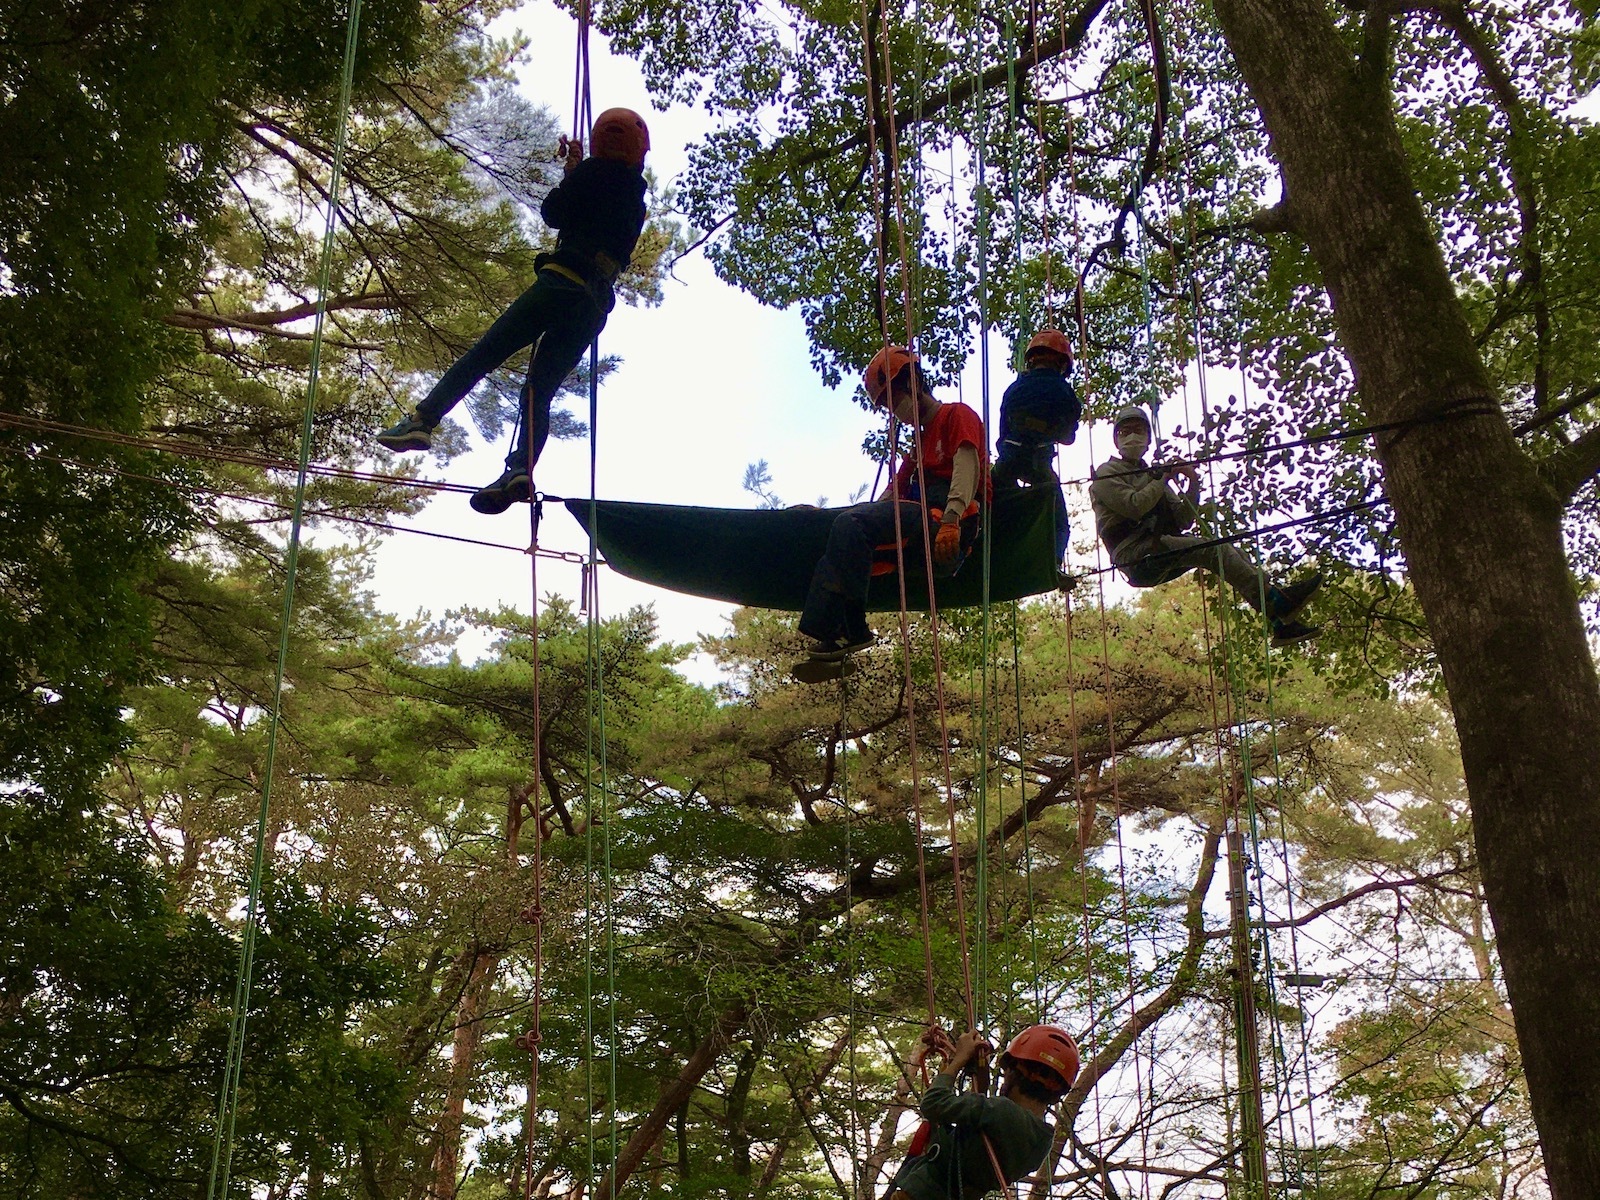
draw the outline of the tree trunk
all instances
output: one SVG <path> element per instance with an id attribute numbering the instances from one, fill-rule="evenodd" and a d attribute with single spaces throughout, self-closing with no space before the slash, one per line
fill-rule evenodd
<path id="1" fill-rule="evenodd" d="M 494 979 L 500 955 L 479 951 L 474 956 L 458 1008 L 452 1047 L 451 1069 L 445 1105 L 437 1127 L 430 1200 L 455 1200 L 457 1186 L 465 1105 L 483 1034 L 483 1014 Z"/>
<path id="2" fill-rule="evenodd" d="M 758 1036 L 753 1038 L 739 1062 L 734 1081 L 725 1101 L 725 1128 L 729 1165 L 736 1176 L 747 1179 L 751 1173 L 752 1160 L 751 1151 L 752 1140 L 748 1127 L 748 1100 L 756 1069 L 763 1058 L 766 1041 Z"/>
<path id="3" fill-rule="evenodd" d="M 1374 63 L 1355 60 L 1321 0 L 1216 0 L 1215 8 L 1238 65 L 1259 107 L 1283 176 L 1289 227 L 1305 239 L 1321 271 L 1369 422 L 1416 419 L 1469 403 L 1475 414 L 1416 425 L 1381 439 L 1378 453 L 1413 585 L 1429 622 L 1456 721 L 1472 809 L 1476 844 L 1551 1185 L 1558 1200 L 1587 1200 L 1600 1194 L 1600 923 L 1600 693 L 1561 539 L 1562 497 L 1519 449 L 1498 406 L 1473 404 L 1494 392 L 1413 184 L 1390 106 L 1382 16 L 1370 17 Z"/>
<path id="4" fill-rule="evenodd" d="M 613 1170 L 608 1170 L 594 1190 L 595 1200 L 611 1200 L 637 1169 L 662 1135 L 670 1118 L 687 1100 L 747 1018 L 747 1012 L 741 1004 L 721 1015 L 711 1030 L 702 1040 L 673 1081 L 664 1087 L 655 1106 L 632 1135 L 618 1156 Z"/>
<path id="5" fill-rule="evenodd" d="M 752 1195 L 762 1197 L 768 1193 L 776 1179 L 795 1134 L 804 1123 L 804 1113 L 811 1100 L 822 1088 L 842 1057 L 852 1035 L 852 1029 L 848 1026 L 830 1047 L 818 1068 L 807 1082 L 803 1091 L 793 1094 L 798 1114 L 790 1127 L 774 1143 Z"/>

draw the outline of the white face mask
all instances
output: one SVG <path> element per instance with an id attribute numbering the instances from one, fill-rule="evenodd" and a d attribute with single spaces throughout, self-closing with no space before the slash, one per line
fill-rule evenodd
<path id="1" fill-rule="evenodd" d="M 918 408 L 915 398 L 909 393 L 902 393 L 894 396 L 893 410 L 898 421 L 903 424 L 915 424 L 918 413 Z"/>
<path id="2" fill-rule="evenodd" d="M 1142 459 L 1149 446 L 1149 433 L 1140 426 L 1129 425 L 1115 434 L 1115 446 L 1123 458 L 1130 461 Z"/>

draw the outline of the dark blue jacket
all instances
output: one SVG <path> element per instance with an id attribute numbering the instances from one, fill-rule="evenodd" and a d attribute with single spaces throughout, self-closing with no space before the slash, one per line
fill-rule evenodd
<path id="1" fill-rule="evenodd" d="M 1074 442 L 1082 408 L 1070 381 L 1057 371 L 1046 368 L 1035 368 L 1018 377 L 1007 389 L 1002 398 L 997 441 L 1002 455 L 1008 442 L 1029 446 L 1058 442 Z"/>
<path id="2" fill-rule="evenodd" d="M 546 224 L 559 232 L 555 252 L 539 258 L 540 265 L 551 261 L 578 273 L 595 284 L 603 284 L 608 295 L 611 282 L 628 264 L 646 219 L 646 184 L 640 167 L 606 158 L 588 158 L 579 163 L 544 199 L 540 212 Z"/>

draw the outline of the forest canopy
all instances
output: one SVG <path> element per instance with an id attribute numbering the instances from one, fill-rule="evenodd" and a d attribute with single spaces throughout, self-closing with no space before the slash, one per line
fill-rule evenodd
<path id="1" fill-rule="evenodd" d="M 1600 857 L 1487 767 L 1484 733 L 1509 710 L 1462 662 L 1467 621 L 1440 607 L 1438 557 L 1408 480 L 1432 470 L 1464 559 L 1490 543 L 1455 471 L 1491 444 L 1504 456 L 1488 473 L 1536 491 L 1559 565 L 1549 591 L 1453 567 L 1461 593 L 1539 624 L 1591 592 L 1600 550 L 1592 461 L 1599 408 L 1600 143 L 1583 106 L 1598 80 L 1593 10 L 1565 4 L 1309 5 L 1392 133 L 1475 367 L 1439 369 L 1441 395 L 1393 382 L 1420 373 L 1404 332 L 1431 328 L 1442 288 L 1364 293 L 1327 194 L 1290 182 L 1288 121 L 1258 83 L 1242 4 L 849 7 L 623 0 L 591 13 L 663 103 L 696 103 L 708 114 L 671 190 L 651 178 L 653 217 L 618 291 L 627 304 L 665 297 L 679 255 L 703 252 L 724 281 L 802 317 L 819 377 L 852 376 L 885 341 L 914 340 L 932 375 L 952 379 L 989 329 L 1018 344 L 1042 322 L 1068 328 L 1096 418 L 1146 402 L 1175 452 L 1214 463 L 1207 519 L 1231 529 L 1350 509 L 1261 537 L 1269 561 L 1315 557 L 1328 575 L 1327 634 L 1313 649 L 1271 654 L 1227 598 L 1190 582 L 1107 606 L 1087 581 L 1073 593 L 911 622 L 846 689 L 797 690 L 785 677 L 800 642 L 791 615 L 744 609 L 691 646 L 660 638 L 648 609 L 602 615 L 549 595 L 530 615 L 506 607 L 405 619 L 383 610 L 367 579 L 386 525 L 419 510 L 421 469 L 374 454 L 370 440 L 521 292 L 549 241 L 536 209 L 555 179 L 563 97 L 520 88 L 510 0 L 365 0 L 326 294 L 317 279 L 344 60 L 344 8 L 290 0 L 91 6 L 0 1 L 0 1196 L 195 1196 L 208 1186 L 230 1058 L 243 897 L 256 848 L 281 629 L 288 686 L 279 723 L 274 801 L 265 823 L 254 985 L 230 1134 L 234 1188 L 253 1195 L 476 1198 L 618 1193 L 872 1200 L 894 1179 L 922 1079 L 905 1059 L 931 1018 L 1003 1037 L 1038 1019 L 1072 1032 L 1085 1068 L 1058 1109 L 1050 1164 L 1031 1198 L 1243 1196 L 1257 1189 L 1246 1058 L 1259 1073 L 1272 1195 L 1459 1199 L 1579 1195 L 1581 1132 L 1562 1134 L 1551 1109 L 1576 1108 L 1595 1047 L 1513 993 L 1508 943 L 1519 963 L 1541 956 L 1580 993 L 1598 957 L 1562 938 L 1501 925 L 1523 909 L 1504 881 L 1600 903 L 1580 882 Z M 312 321 L 326 311 L 295 608 L 280 620 Z M 1499 616 L 1480 621 L 1478 653 L 1514 693 L 1518 670 L 1546 677 Z M 492 439 L 517 418 L 508 371 L 470 398 L 468 420 Z M 1586 737 L 1554 680 L 1516 719 Z M 1567 850 L 1530 852 L 1493 821 L 1510 819 Z M 1526 784 L 1583 817 L 1587 790 Z M 1394 330 L 1393 363 L 1372 352 L 1368 325 Z M 435 443 L 436 466 L 471 436 L 456 425 Z M 700 653 L 722 683 L 695 683 L 684 660 Z M 1389 421 L 1403 437 L 1329 437 Z M 1549 1088 L 1569 1054 L 1572 1097 Z"/>

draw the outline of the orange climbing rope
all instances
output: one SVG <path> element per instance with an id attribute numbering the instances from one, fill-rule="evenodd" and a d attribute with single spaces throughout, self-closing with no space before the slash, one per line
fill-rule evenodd
<path id="1" fill-rule="evenodd" d="M 912 450 L 916 471 L 930 622 L 943 773 L 948 814 L 950 850 L 967 1028 L 975 1028 L 976 1014 L 966 921 L 957 813 L 949 748 L 948 717 L 944 686 L 931 540 L 926 534 L 928 517 L 926 484 L 922 459 L 920 421 L 912 423 Z M 912 778 L 927 999 L 930 1034 L 938 1028 L 933 969 L 923 822 L 921 818 L 921 776 L 917 745 L 904 548 L 905 538 L 899 503 L 893 508 L 908 720 L 909 749 Z M 884 31 L 882 58 L 891 193 L 895 204 L 903 307 L 908 350 L 915 346 L 915 322 L 912 308 L 909 257 L 905 236 L 905 211 L 894 109 L 892 58 L 887 34 L 888 11 L 880 0 L 877 15 Z M 888 343 L 887 287 L 882 205 L 876 201 L 883 184 L 878 138 L 870 14 L 863 0 L 862 23 L 866 55 L 868 155 L 872 163 L 880 327 Z M 890 480 L 897 476 L 898 421 L 890 404 Z M 985 1133 L 982 1138 L 994 1175 L 1003 1192 L 1009 1189 L 991 1141 Z M 986 1063 L 973 1077 L 987 1091 Z M 920 374 L 913 385 L 920 395 Z M 980 472 L 981 487 L 986 473 Z"/>

